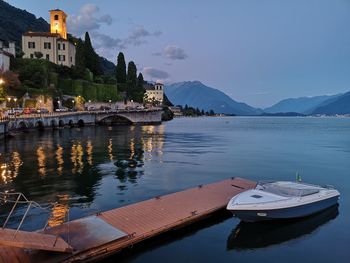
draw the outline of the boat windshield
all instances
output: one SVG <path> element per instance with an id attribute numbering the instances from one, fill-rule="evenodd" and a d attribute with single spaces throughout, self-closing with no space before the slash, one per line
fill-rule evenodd
<path id="1" fill-rule="evenodd" d="M 319 192 L 320 188 L 315 187 L 311 185 L 301 184 L 302 183 L 286 182 L 276 182 L 268 183 L 262 182 L 257 185 L 256 189 L 275 194 L 282 196 L 292 197 L 299 196 L 305 196 L 314 194 Z"/>

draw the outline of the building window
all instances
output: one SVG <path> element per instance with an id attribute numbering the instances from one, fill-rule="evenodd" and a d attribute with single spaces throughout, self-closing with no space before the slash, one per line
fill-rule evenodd
<path id="1" fill-rule="evenodd" d="M 65 44 L 63 42 L 62 46 L 62 50 L 65 50 Z"/>
<path id="2" fill-rule="evenodd" d="M 51 49 L 51 43 L 49 42 L 44 42 L 44 49 Z"/>
<path id="3" fill-rule="evenodd" d="M 28 42 L 28 48 L 33 49 L 35 49 L 35 42 Z"/>
<path id="4" fill-rule="evenodd" d="M 59 61 L 65 61 L 65 55 L 59 55 L 58 58 Z"/>
<path id="5" fill-rule="evenodd" d="M 73 62 L 72 57 L 70 57 L 70 62 Z"/>
<path id="6" fill-rule="evenodd" d="M 32 54 L 30 54 L 30 58 L 34 58 L 34 55 Z"/>
<path id="7" fill-rule="evenodd" d="M 58 50 L 61 50 L 61 45 L 62 44 L 58 43 Z"/>
<path id="8" fill-rule="evenodd" d="M 56 14 L 54 17 L 54 20 L 58 20 L 59 18 L 58 14 L 57 16 Z"/>
<path id="9" fill-rule="evenodd" d="M 50 60 L 49 54 L 46 54 L 46 59 L 49 60 Z"/>

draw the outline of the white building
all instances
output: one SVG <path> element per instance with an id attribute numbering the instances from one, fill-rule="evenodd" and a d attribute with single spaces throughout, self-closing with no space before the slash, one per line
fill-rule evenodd
<path id="1" fill-rule="evenodd" d="M 161 104 L 163 103 L 164 95 L 164 85 L 161 83 L 157 83 L 154 85 L 147 85 L 145 86 L 146 92 L 146 97 L 148 102 L 155 101 Z"/>
<path id="2" fill-rule="evenodd" d="M 58 9 L 54 10 L 50 10 L 50 32 L 27 32 L 22 35 L 22 49 L 24 53 L 24 58 L 35 58 L 36 54 L 42 54 L 42 58 L 50 61 L 56 64 L 63 65 L 70 67 L 75 66 L 75 60 L 76 48 L 74 44 L 67 37 L 67 33 L 66 20 L 67 16 L 65 12 L 61 10 Z"/>
<path id="3" fill-rule="evenodd" d="M 8 47 L 6 47 L 4 41 L 1 41 L 0 39 L 0 71 L 3 72 L 8 71 L 10 68 L 10 60 L 11 56 L 15 56 L 15 43 L 13 42 L 9 42 Z"/>

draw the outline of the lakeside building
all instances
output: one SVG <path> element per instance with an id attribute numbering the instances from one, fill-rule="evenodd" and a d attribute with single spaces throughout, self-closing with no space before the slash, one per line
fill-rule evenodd
<path id="1" fill-rule="evenodd" d="M 75 59 L 76 49 L 75 44 L 67 39 L 67 31 L 66 20 L 67 16 L 65 12 L 56 8 L 55 10 L 50 10 L 50 32 L 27 32 L 22 35 L 22 49 L 24 53 L 24 58 L 33 58 L 37 57 L 36 55 L 41 53 L 43 59 L 46 59 L 56 64 L 71 67 L 75 65 Z"/>
<path id="2" fill-rule="evenodd" d="M 5 41 L 0 40 L 0 72 L 5 72 L 9 70 L 10 68 L 10 60 L 11 56 L 15 57 L 15 43 L 13 42 L 8 42 L 8 44 L 6 47 L 5 42 Z"/>
<path id="3" fill-rule="evenodd" d="M 169 107 L 169 108 L 173 113 L 175 117 L 178 117 L 183 116 L 182 112 L 180 107 L 176 106 L 171 106 L 173 107 Z"/>
<path id="4" fill-rule="evenodd" d="M 164 96 L 164 85 L 161 83 L 155 83 L 154 85 L 150 84 L 147 83 L 144 87 L 146 91 L 146 96 L 148 101 L 155 101 L 159 103 L 159 104 L 163 104 Z"/>

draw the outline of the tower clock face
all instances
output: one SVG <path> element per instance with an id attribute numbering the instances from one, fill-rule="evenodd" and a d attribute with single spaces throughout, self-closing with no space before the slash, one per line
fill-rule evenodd
<path id="1" fill-rule="evenodd" d="M 54 25 L 56 29 L 58 29 L 59 23 L 57 22 L 55 22 Z"/>

